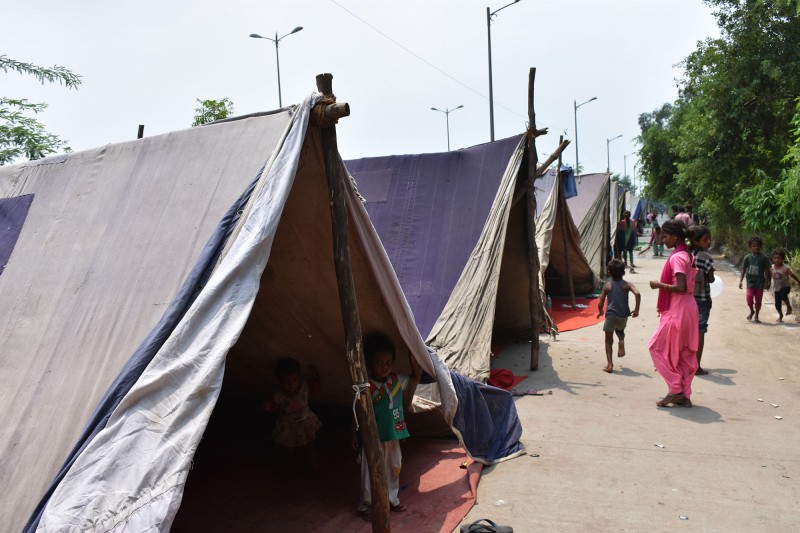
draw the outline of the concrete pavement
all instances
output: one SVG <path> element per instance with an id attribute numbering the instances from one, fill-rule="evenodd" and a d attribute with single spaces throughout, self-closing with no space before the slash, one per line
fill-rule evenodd
<path id="1" fill-rule="evenodd" d="M 513 527 L 516 533 L 559 531 L 760 531 L 779 532 L 800 531 L 800 324 L 777 324 L 771 296 L 766 294 L 761 324 L 748 323 L 743 291 L 738 290 L 738 272 L 718 257 L 716 266 L 726 288 L 714 301 L 702 365 L 711 373 L 694 379 L 693 408 L 657 408 L 654 403 L 667 393 L 666 384 L 654 370 L 646 344 L 659 322 L 654 308 L 658 292 L 649 289 L 649 280 L 658 278 L 665 259 L 648 255 L 638 259 L 637 273 L 625 275 L 642 293 L 641 317 L 628 319 L 625 359 L 614 359 L 614 374 L 602 372 L 605 361 L 602 324 L 560 334 L 557 341 L 543 339 L 539 371 L 528 372 L 529 344 L 514 345 L 503 352 L 494 365 L 530 377 L 517 388 L 551 390 L 553 395 L 517 397 L 516 405 L 524 428 L 523 440 L 529 454 L 485 469 L 479 485 L 477 502 L 461 525 L 483 518 Z"/>

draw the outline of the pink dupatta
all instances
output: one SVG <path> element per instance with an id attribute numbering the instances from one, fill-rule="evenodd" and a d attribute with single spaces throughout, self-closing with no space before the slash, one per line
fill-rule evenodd
<path id="1" fill-rule="evenodd" d="M 659 289 L 659 293 L 657 303 L 657 310 L 659 314 L 669 309 L 671 298 L 671 293 L 665 289 Z M 661 274 L 660 282 L 670 284 L 674 274 L 670 257 L 665 264 Z M 687 245 L 681 241 L 680 243 L 676 245 L 672 255 L 687 250 Z"/>

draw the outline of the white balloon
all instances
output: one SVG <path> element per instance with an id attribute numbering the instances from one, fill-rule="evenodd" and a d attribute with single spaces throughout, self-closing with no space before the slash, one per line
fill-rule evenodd
<path id="1" fill-rule="evenodd" d="M 715 280 L 709 285 L 710 295 L 713 298 L 721 294 L 723 290 L 724 286 L 722 279 L 718 276 L 715 276 Z"/>

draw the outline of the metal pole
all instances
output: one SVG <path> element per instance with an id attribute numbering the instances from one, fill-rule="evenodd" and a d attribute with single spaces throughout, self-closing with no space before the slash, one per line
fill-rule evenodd
<path id="1" fill-rule="evenodd" d="M 447 134 L 447 148 L 448 152 L 450 151 L 450 147 L 449 130 L 449 114 L 450 110 L 445 113 L 446 114 Z"/>
<path id="2" fill-rule="evenodd" d="M 279 41 L 277 32 L 276 31 L 275 38 L 276 57 L 277 75 L 278 90 L 279 100 L 279 108 L 282 108 L 281 85 L 280 78 L 279 53 L 278 50 Z"/>
<path id="3" fill-rule="evenodd" d="M 575 177 L 577 177 L 579 173 L 579 166 L 578 143 L 578 139 L 577 116 L 577 103 L 574 99 L 574 120 L 575 142 L 576 163 L 575 166 Z"/>
<path id="4" fill-rule="evenodd" d="M 490 8 L 486 7 L 487 23 L 488 51 L 489 84 L 489 104 L 490 126 L 490 141 L 495 141 L 494 132 L 494 124 L 493 101 L 493 92 L 492 69 L 491 35 L 491 17 Z"/>

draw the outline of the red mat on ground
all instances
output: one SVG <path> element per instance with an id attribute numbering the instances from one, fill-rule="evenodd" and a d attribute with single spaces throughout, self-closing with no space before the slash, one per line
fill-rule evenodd
<path id="1" fill-rule="evenodd" d="M 247 430 L 227 428 L 226 433 L 208 436 L 204 440 L 225 442 L 203 442 L 196 458 L 195 467 L 190 473 L 183 502 L 172 529 L 173 533 L 204 531 L 225 532 L 254 531 L 309 532 L 369 532 L 373 528 L 355 514 L 359 490 L 359 467 L 349 446 L 349 432 L 321 432 L 318 436 L 318 466 L 310 467 L 301 457 L 288 458 L 272 445 L 267 434 L 256 435 Z M 399 498 L 408 511 L 390 514 L 392 532 L 450 532 L 457 527 L 474 504 L 482 465 L 471 461 L 455 439 L 433 439 L 411 438 L 403 442 L 403 466 Z M 467 469 L 459 466 L 469 460 Z"/>
<path id="2" fill-rule="evenodd" d="M 552 307 L 549 313 L 556 324 L 559 332 L 569 331 L 593 325 L 603 321 L 604 317 L 597 318 L 597 299 L 576 299 L 576 303 L 585 307 L 579 307 L 573 310 L 570 306 L 570 302 L 569 298 L 564 299 L 558 298 L 552 300 Z"/>

